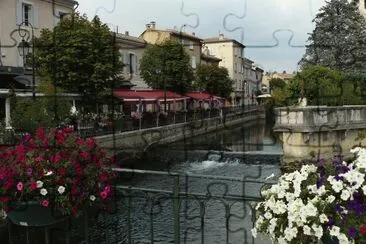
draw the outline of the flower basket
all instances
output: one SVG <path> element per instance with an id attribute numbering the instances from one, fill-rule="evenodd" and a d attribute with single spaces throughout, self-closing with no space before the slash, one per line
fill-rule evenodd
<path id="1" fill-rule="evenodd" d="M 40 226 L 59 221 L 66 216 L 80 216 L 87 208 L 100 207 L 107 204 L 113 195 L 111 184 L 115 174 L 110 170 L 113 160 L 107 157 L 103 149 L 98 146 L 94 138 L 83 139 L 77 136 L 71 128 L 45 130 L 41 127 L 35 136 L 28 135 L 17 145 L 1 152 L 0 157 L 2 163 L 0 167 L 0 201 L 11 221 L 16 224 L 26 223 L 27 225 Z"/>
<path id="2" fill-rule="evenodd" d="M 16 203 L 11 203 L 7 206 L 13 210 L 7 212 L 7 216 L 12 223 L 18 225 L 25 226 L 40 227 L 52 225 L 66 220 L 69 216 L 64 216 L 59 210 L 49 207 L 45 207 L 41 206 L 38 202 L 23 202 L 15 204 Z"/>
<path id="3" fill-rule="evenodd" d="M 312 164 L 304 165 L 299 170 L 281 175 L 278 182 L 262 192 L 264 200 L 256 205 L 256 219 L 252 233 L 255 238 L 258 231 L 269 236 L 274 243 L 303 243 L 304 237 L 321 241 L 325 244 L 333 244 L 366 243 L 366 148 L 355 148 L 350 151 L 355 154 L 355 158 L 348 162 L 344 161 L 342 157 L 338 156 L 329 161 L 319 160 L 316 165 Z"/>

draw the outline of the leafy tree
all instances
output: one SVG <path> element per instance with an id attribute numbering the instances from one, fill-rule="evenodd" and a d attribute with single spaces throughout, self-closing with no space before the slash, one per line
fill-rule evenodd
<path id="1" fill-rule="evenodd" d="M 269 81 L 270 91 L 272 91 L 276 88 L 284 88 L 286 86 L 286 82 L 283 79 L 279 78 L 271 78 Z"/>
<path id="2" fill-rule="evenodd" d="M 305 55 L 300 62 L 301 62 L 303 68 L 307 65 L 320 65 L 339 70 L 346 71 L 364 70 L 366 66 L 366 51 L 365 47 L 366 41 L 366 22 L 359 12 L 357 7 L 354 3 L 350 3 L 346 0 L 331 0 L 324 6 L 320 10 L 313 21 L 316 25 L 315 29 L 310 35 Z"/>
<path id="3" fill-rule="evenodd" d="M 175 41 L 167 41 L 160 44 L 150 45 L 145 52 L 142 58 L 140 66 L 140 71 L 141 75 L 148 85 L 155 89 L 163 89 L 165 88 L 181 94 L 185 93 L 191 88 L 192 82 L 194 79 L 193 71 L 191 67 L 189 55 L 185 52 L 182 45 Z"/>
<path id="4" fill-rule="evenodd" d="M 196 85 L 198 89 L 202 89 L 214 94 L 222 97 L 229 98 L 231 93 L 233 90 L 233 80 L 230 79 L 227 68 L 210 65 L 203 64 L 198 66 L 196 73 L 196 81 L 195 85 Z"/>
<path id="5" fill-rule="evenodd" d="M 11 123 L 13 128 L 32 132 L 36 131 L 39 126 L 48 127 L 55 127 L 59 126 L 69 118 L 70 114 L 71 105 L 71 101 L 64 97 L 59 96 L 55 96 L 62 91 L 53 86 L 49 81 L 43 81 L 40 85 L 38 91 L 43 93 L 46 96 L 38 97 L 34 100 L 31 98 L 21 98 L 13 97 L 12 102 L 12 107 L 11 116 L 12 120 Z"/>
<path id="6" fill-rule="evenodd" d="M 117 78 L 122 71 L 123 66 L 120 60 L 114 36 L 107 25 L 102 23 L 97 16 L 91 21 L 88 20 L 86 15 L 82 15 L 76 13 L 71 16 L 62 20 L 53 30 L 46 29 L 42 29 L 40 37 L 36 39 L 36 61 L 39 66 L 39 73 L 41 76 L 51 80 L 55 85 L 64 89 L 70 92 L 76 92 L 83 95 L 86 102 L 97 101 L 99 94 L 107 89 L 112 87 L 112 80 Z"/>

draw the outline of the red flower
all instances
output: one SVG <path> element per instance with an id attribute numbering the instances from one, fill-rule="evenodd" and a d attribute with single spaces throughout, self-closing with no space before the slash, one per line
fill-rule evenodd
<path id="1" fill-rule="evenodd" d="M 101 176 L 101 180 L 103 181 L 107 181 L 108 179 L 108 173 L 107 172 L 103 172 Z"/>
<path id="2" fill-rule="evenodd" d="M 37 139 L 42 139 L 44 136 L 44 128 L 42 127 L 41 126 L 38 130 L 37 135 Z"/>
<path id="3" fill-rule="evenodd" d="M 42 206 L 44 207 L 48 207 L 49 205 L 49 201 L 45 200 L 44 199 L 41 203 Z"/>
<path id="4" fill-rule="evenodd" d="M 77 196 L 78 194 L 78 189 L 77 188 L 73 186 L 71 190 L 72 197 L 73 196 Z"/>
<path id="5" fill-rule="evenodd" d="M 6 203 L 9 201 L 9 197 L 7 196 L 1 196 L 0 199 L 1 202 Z"/>
<path id="6" fill-rule="evenodd" d="M 360 233 L 364 235 L 366 235 L 366 225 L 362 225 L 360 228 Z"/>
<path id="7" fill-rule="evenodd" d="M 37 188 L 37 183 L 33 181 L 30 183 L 30 187 L 32 190 L 36 190 Z"/>
<path id="8" fill-rule="evenodd" d="M 58 171 L 59 175 L 61 176 L 65 176 L 66 172 L 65 168 L 60 168 Z"/>
<path id="9" fill-rule="evenodd" d="M 99 193 L 99 194 L 102 199 L 106 199 L 108 195 L 107 192 L 103 191 Z"/>
<path id="10" fill-rule="evenodd" d="M 60 161 L 61 160 L 61 156 L 58 154 L 54 155 L 52 155 L 50 159 L 51 162 L 56 163 Z"/>
<path id="11" fill-rule="evenodd" d="M 88 152 L 82 151 L 84 152 L 80 152 L 80 157 L 86 160 L 89 159 L 90 155 Z"/>

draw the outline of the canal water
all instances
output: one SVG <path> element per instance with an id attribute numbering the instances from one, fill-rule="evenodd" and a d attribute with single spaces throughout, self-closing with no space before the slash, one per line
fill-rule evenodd
<path id="1" fill-rule="evenodd" d="M 153 243 L 163 244 L 174 243 L 175 237 L 180 243 L 191 244 L 202 243 L 215 244 L 228 243 L 232 244 L 251 243 L 271 243 L 265 238 L 253 241 L 250 231 L 252 227 L 252 208 L 259 197 L 259 191 L 264 184 L 256 181 L 265 181 L 269 176 L 274 175 L 265 182 L 276 180 L 280 173 L 279 163 L 282 150 L 281 144 L 271 132 L 272 122 L 264 120 L 260 120 L 221 130 L 193 138 L 187 138 L 179 142 L 152 149 L 140 158 L 134 158 L 130 164 L 120 157 L 121 162 L 124 169 L 132 169 L 158 171 L 163 172 L 158 174 L 147 171 L 128 172 L 120 173 L 121 179 L 116 195 L 116 200 L 110 207 L 109 212 L 100 212 L 89 224 L 89 237 L 87 241 L 82 241 L 85 237 L 85 227 L 82 220 L 72 224 L 71 243 L 111 244 L 128 243 L 138 244 Z M 65 243 L 66 233 L 61 229 L 51 229 L 51 243 Z M 43 231 L 39 229 L 34 229 L 33 243 L 43 244 Z M 24 232 L 20 229 L 14 243 L 26 243 Z M 2 243 L 8 243 L 5 239 Z"/>
<path id="2" fill-rule="evenodd" d="M 249 181 L 263 181 L 273 174 L 272 182 L 280 173 L 279 164 L 282 151 L 280 143 L 271 132 L 272 122 L 260 120 L 238 126 L 224 129 L 219 131 L 174 143 L 156 148 L 148 153 L 142 158 L 135 161 L 133 165 L 124 165 L 131 168 L 167 172 L 156 175 L 150 172 L 128 173 L 120 173 L 123 180 L 122 185 L 135 187 L 130 190 L 120 190 L 123 196 L 118 203 L 117 215 L 109 216 L 111 230 L 105 236 L 95 235 L 95 243 L 108 237 L 112 238 L 111 243 L 174 243 L 175 234 L 177 230 L 175 223 L 179 223 L 180 243 L 221 243 L 269 243 L 267 239 L 253 241 L 250 231 L 252 227 L 252 207 L 255 203 L 254 199 L 259 198 L 259 191 L 263 184 Z M 173 194 L 175 183 L 182 195 L 179 196 L 180 202 L 179 214 L 174 211 L 174 200 L 177 196 Z M 178 183 L 176 174 L 180 175 Z"/>

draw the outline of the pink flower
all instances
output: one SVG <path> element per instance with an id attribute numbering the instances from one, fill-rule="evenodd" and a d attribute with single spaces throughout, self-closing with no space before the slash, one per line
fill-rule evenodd
<path id="1" fill-rule="evenodd" d="M 33 181 L 32 181 L 30 185 L 30 188 L 33 190 L 37 189 L 37 183 Z"/>
<path id="2" fill-rule="evenodd" d="M 87 152 L 83 151 L 84 152 L 80 152 L 80 157 L 84 159 L 88 159 L 90 156 L 91 155 Z"/>
<path id="3" fill-rule="evenodd" d="M 20 191 L 23 189 L 23 183 L 21 182 L 20 181 L 17 185 L 17 190 Z"/>
<path id="4" fill-rule="evenodd" d="M 44 207 L 48 207 L 49 205 L 49 201 L 47 200 L 43 200 L 41 203 L 42 206 Z"/>
<path id="5" fill-rule="evenodd" d="M 30 168 L 27 169 L 27 174 L 30 175 L 32 174 L 33 170 Z"/>
<path id="6" fill-rule="evenodd" d="M 41 126 L 38 130 L 37 134 L 37 138 L 40 139 L 44 137 L 44 128 L 42 127 Z"/>
<path id="7" fill-rule="evenodd" d="M 36 162 L 39 162 L 43 160 L 42 156 L 37 156 L 35 159 Z"/>
<path id="8" fill-rule="evenodd" d="M 102 199 L 106 199 L 108 195 L 106 191 L 103 191 L 99 193 L 99 194 Z"/>
<path id="9" fill-rule="evenodd" d="M 61 156 L 58 154 L 51 156 L 50 160 L 51 162 L 56 163 L 60 161 L 61 160 Z"/>
<path id="10" fill-rule="evenodd" d="M 110 193 L 110 185 L 107 185 L 104 189 L 105 192 Z"/>

